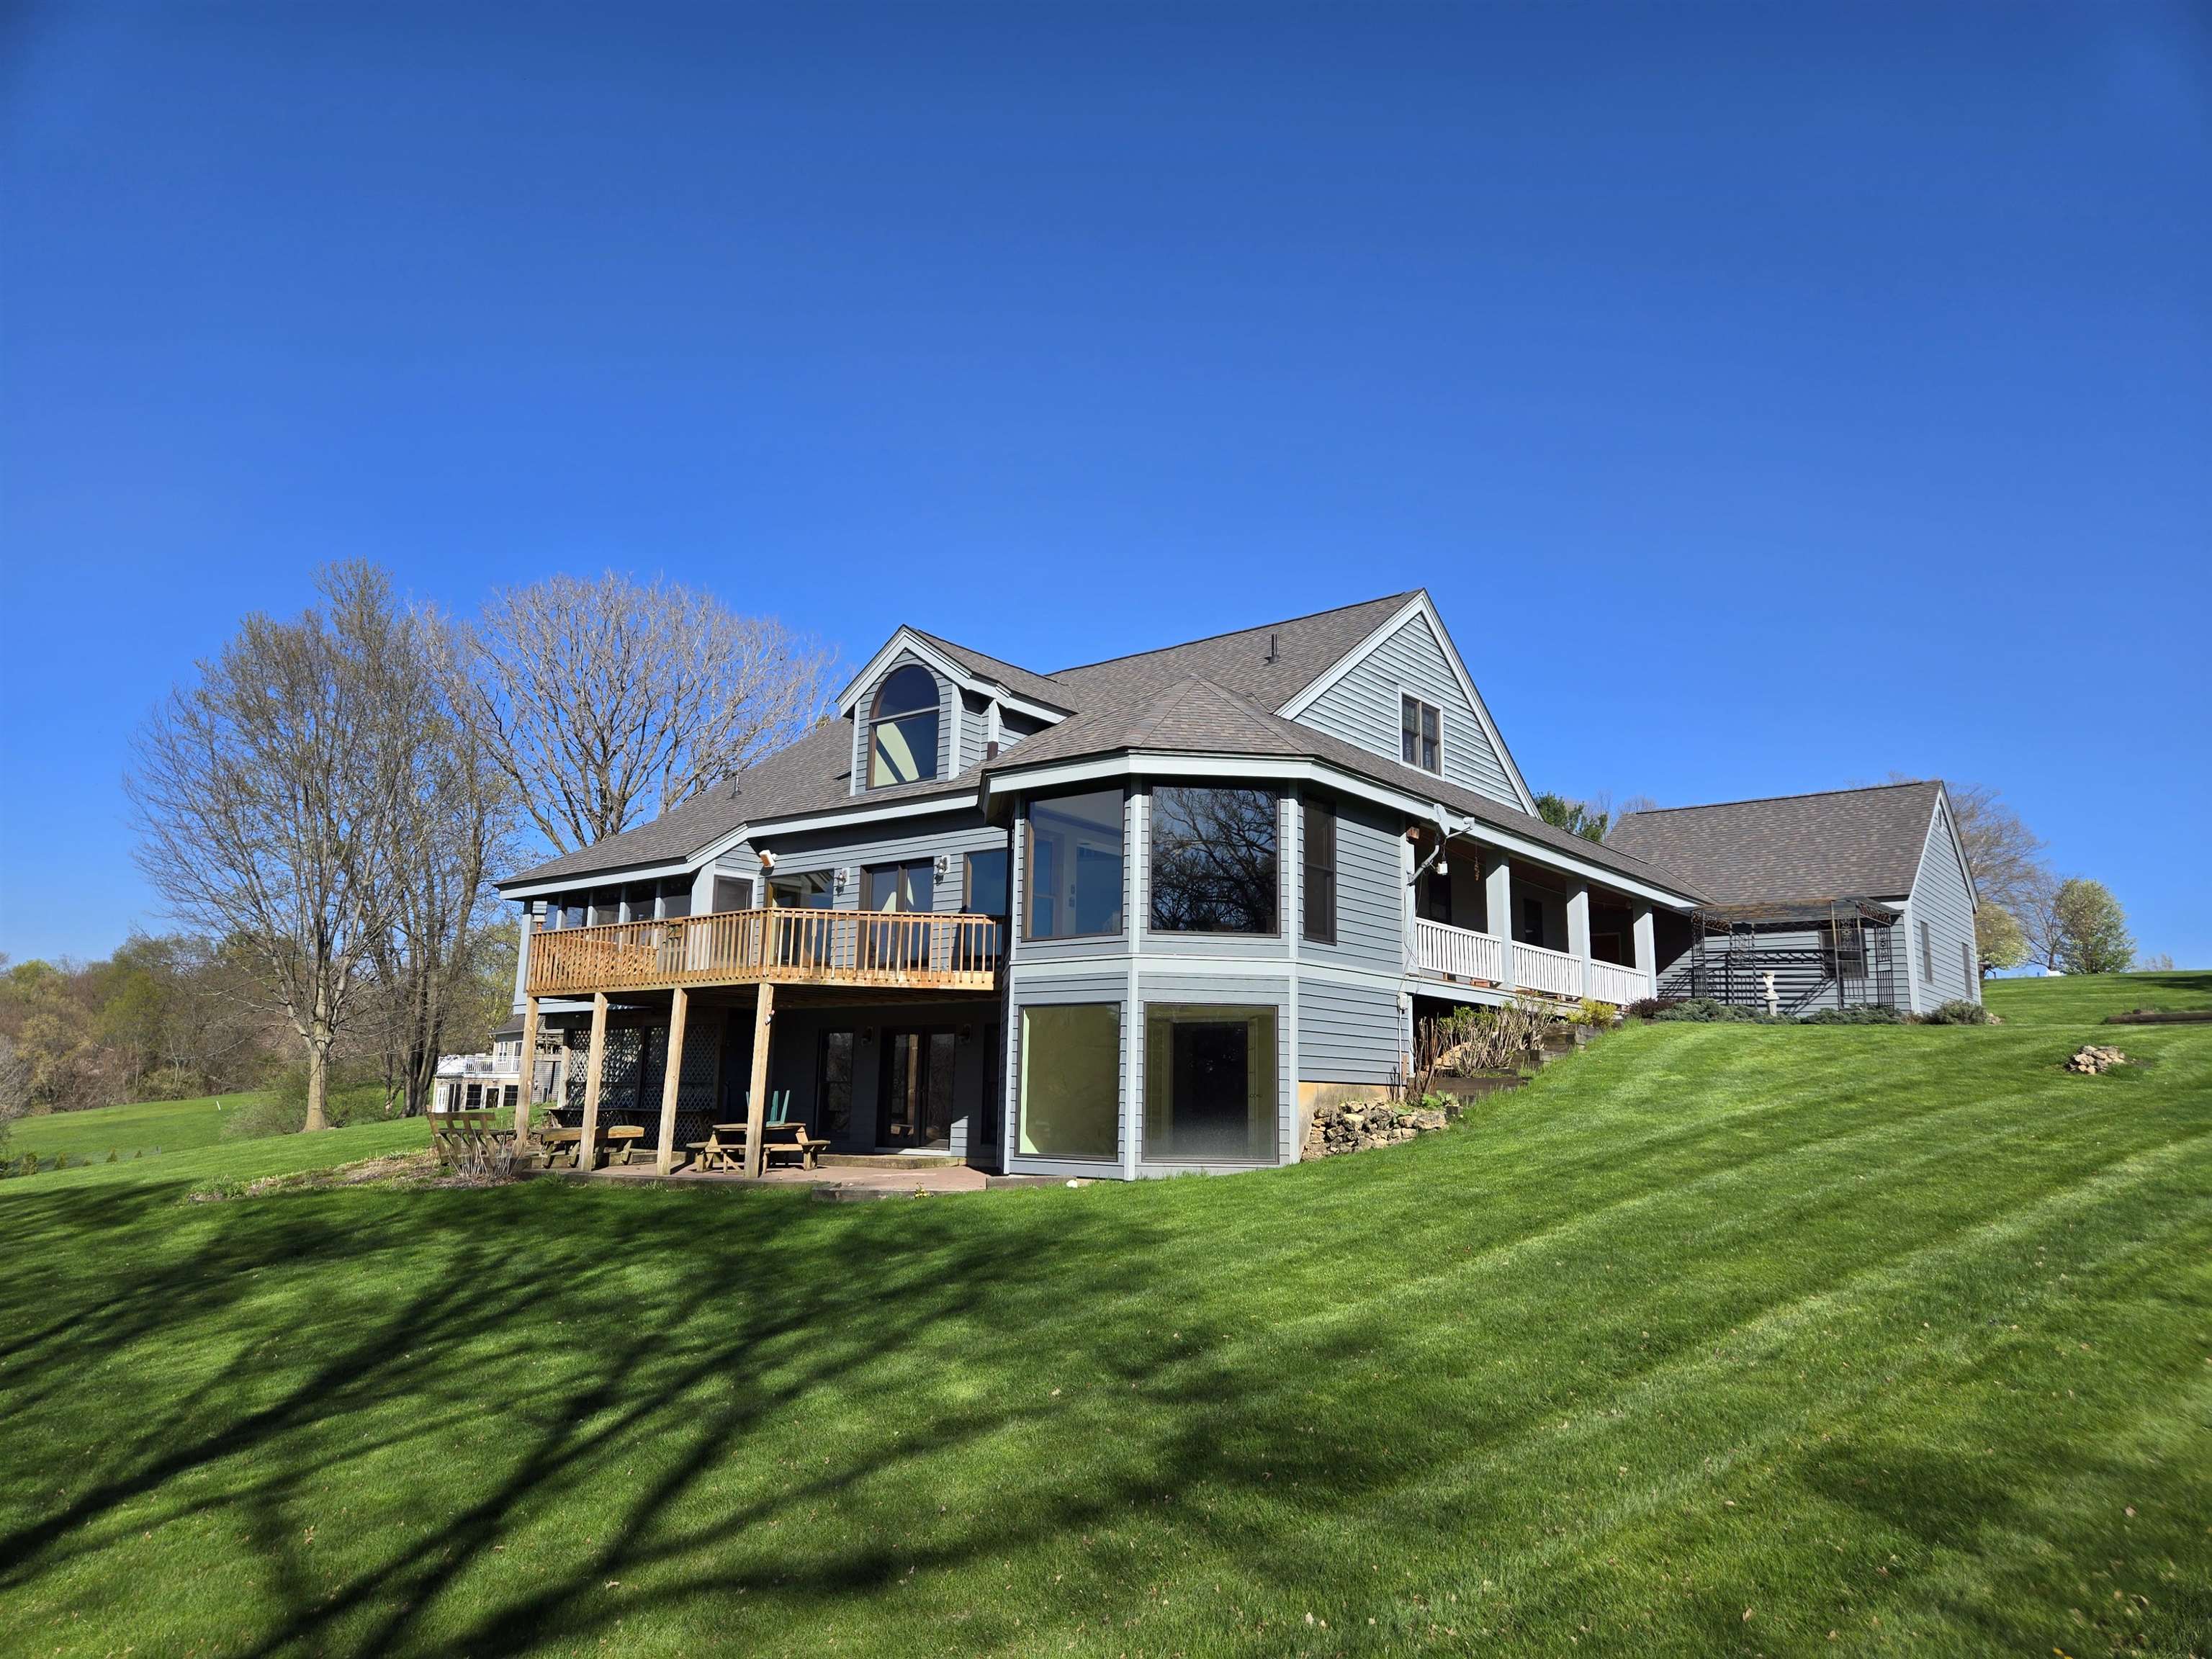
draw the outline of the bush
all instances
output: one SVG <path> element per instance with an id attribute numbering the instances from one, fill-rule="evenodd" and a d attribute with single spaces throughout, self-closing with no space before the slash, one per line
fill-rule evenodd
<path id="1" fill-rule="evenodd" d="M 1683 1000 L 1675 998 L 1654 997 L 1642 999 L 1626 1006 L 1623 1010 L 1624 1017 L 1633 1019 L 1650 1020 L 1659 1018 L 1662 1014 L 1681 1006 Z"/>
<path id="2" fill-rule="evenodd" d="M 1882 1005 L 1856 1005 L 1838 1009 L 1823 1009 L 1806 1017 L 1803 1023 L 1809 1024 L 1848 1025 L 1878 1024 L 1903 1024 L 1906 1018 L 1899 1010 Z"/>
<path id="3" fill-rule="evenodd" d="M 1577 1007 L 1565 1016 L 1567 1024 L 1587 1027 L 1597 1030 L 1610 1030 L 1617 1022 L 1620 1017 L 1614 1005 L 1599 1000 L 1586 998 L 1582 1000 Z"/>
<path id="4" fill-rule="evenodd" d="M 1705 997 L 1679 1000 L 1650 1017 L 1656 1020 L 1668 1022 L 1707 1023 L 1749 1022 L 1755 1017 L 1751 1010 Z"/>
<path id="5" fill-rule="evenodd" d="M 307 1067 L 302 1060 L 276 1073 L 264 1093 L 248 1097 L 223 1112 L 222 1134 L 227 1138 L 259 1138 L 300 1131 L 306 1121 Z M 366 1067 L 332 1065 L 327 1091 L 326 1115 L 332 1127 L 382 1116 L 382 1092 Z"/>
<path id="6" fill-rule="evenodd" d="M 1919 1017 L 1918 1024 L 1942 1025 L 1982 1025 L 1994 1023 L 1993 1018 L 1983 1005 L 1965 1000 L 1954 1000 L 1943 1004 Z"/>
<path id="7" fill-rule="evenodd" d="M 201 1093 L 201 1080 L 196 1074 L 181 1067 L 167 1066 L 151 1071 L 142 1080 L 137 1092 L 137 1100 L 151 1102 L 191 1099 Z"/>

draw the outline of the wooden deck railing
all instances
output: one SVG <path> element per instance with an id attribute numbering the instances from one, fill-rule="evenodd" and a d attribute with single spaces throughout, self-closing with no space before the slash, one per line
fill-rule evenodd
<path id="1" fill-rule="evenodd" d="M 1003 949 L 1003 921 L 994 917 L 955 914 L 860 912 L 812 908 L 775 908 L 722 912 L 691 917 L 542 931 L 530 938 L 527 990 L 531 995 L 568 995 L 704 985 L 774 982 L 982 991 L 994 988 Z"/>

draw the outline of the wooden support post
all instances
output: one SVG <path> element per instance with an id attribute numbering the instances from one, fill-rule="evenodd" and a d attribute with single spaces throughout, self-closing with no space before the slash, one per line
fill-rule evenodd
<path id="1" fill-rule="evenodd" d="M 1590 893 L 1587 882 L 1577 882 L 1571 889 L 1566 905 L 1568 952 L 1577 960 L 1575 968 L 1577 995 L 1588 996 L 1590 951 Z"/>
<path id="2" fill-rule="evenodd" d="M 679 1094 L 689 996 L 685 988 L 678 986 L 672 993 L 672 1007 L 664 1069 L 664 1080 L 659 1129 L 657 1170 L 663 1177 L 672 1173 L 673 1166 L 674 1135 Z"/>
<path id="3" fill-rule="evenodd" d="M 526 997 L 521 1042 L 521 1078 L 514 1122 L 515 1142 L 518 1152 L 528 1140 L 534 1092 L 537 1043 L 539 1029 L 539 1000 L 534 996 Z"/>
<path id="4" fill-rule="evenodd" d="M 774 1007 L 774 982 L 763 980 L 758 988 L 746 1115 L 747 1129 L 744 1170 L 749 1176 L 757 1178 L 764 1170 L 763 1139 L 771 1024 Z"/>
<path id="5" fill-rule="evenodd" d="M 1634 906 L 1632 927 L 1633 966 L 1644 976 L 1646 996 L 1656 996 L 1656 932 L 1653 910 L 1648 903 L 1639 903 Z"/>
<path id="6" fill-rule="evenodd" d="M 1517 964 L 1512 912 L 1513 900 L 1510 867 L 1505 854 L 1495 849 L 1484 848 L 1482 860 L 1486 892 L 1486 919 L 1488 932 L 1502 941 L 1503 976 L 1499 988 L 1510 991 L 1517 986 Z"/>
<path id="7" fill-rule="evenodd" d="M 594 994 L 587 1060 L 587 1072 L 580 1139 L 578 1148 L 578 1169 L 587 1171 L 594 1166 L 609 1002 L 604 991 Z"/>

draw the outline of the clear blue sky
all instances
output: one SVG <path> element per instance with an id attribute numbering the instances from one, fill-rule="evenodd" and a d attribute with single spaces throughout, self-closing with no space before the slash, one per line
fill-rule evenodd
<path id="1" fill-rule="evenodd" d="M 29 4 L 0 20 L 1 364 L 0 951 L 101 955 L 155 909 L 131 866 L 120 783 L 133 725 L 251 610 L 295 611 L 319 561 L 366 556 L 449 608 L 549 570 L 663 572 L 823 635 L 858 661 L 902 619 L 1044 668 L 1426 584 L 1535 787 L 1689 803 L 1928 774 L 2001 787 L 2069 870 L 2109 881 L 2148 949 L 2212 967 L 2212 14 L 2182 5 L 1103 7 L 107 7 Z"/>

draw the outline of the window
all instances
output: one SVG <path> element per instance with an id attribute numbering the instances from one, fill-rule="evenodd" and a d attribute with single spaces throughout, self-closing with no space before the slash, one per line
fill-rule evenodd
<path id="1" fill-rule="evenodd" d="M 1109 790 L 1034 802 L 1028 810 L 1025 884 L 1026 938 L 1046 939 L 1117 933 L 1122 930 L 1123 797 L 1119 790 Z"/>
<path id="2" fill-rule="evenodd" d="M 1524 896 L 1522 900 L 1522 921 L 1519 942 L 1540 947 L 1544 946 L 1546 935 L 1546 911 L 1544 902 L 1540 897 Z"/>
<path id="3" fill-rule="evenodd" d="M 1008 854 L 1004 848 L 967 854 L 964 874 L 964 907 L 969 914 L 1002 917 L 1008 914 Z"/>
<path id="4" fill-rule="evenodd" d="M 1275 1161 L 1276 1153 L 1275 1011 L 1271 1007 L 1173 1006 L 1147 1007 L 1144 1153 L 1148 1160 Z"/>
<path id="5" fill-rule="evenodd" d="M 1441 715 L 1438 708 L 1411 695 L 1401 696 L 1401 758 L 1407 763 L 1433 774 L 1441 772 Z"/>
<path id="6" fill-rule="evenodd" d="M 832 872 L 827 870 L 774 874 L 768 884 L 775 906 L 787 908 L 831 908 L 835 904 Z"/>
<path id="7" fill-rule="evenodd" d="M 870 719 L 868 783 L 871 788 L 933 779 L 938 775 L 939 683 L 927 669 L 910 664 L 887 675 L 874 699 Z"/>
<path id="8" fill-rule="evenodd" d="M 1931 930 L 1928 922 L 1923 920 L 1917 923 L 1920 953 L 1922 978 L 1923 982 L 1933 985 L 1935 977 Z"/>
<path id="9" fill-rule="evenodd" d="M 933 902 L 933 877 L 932 862 L 925 860 L 902 864 L 869 866 L 864 872 L 863 908 L 870 911 L 905 913 L 930 911 Z"/>
<path id="10" fill-rule="evenodd" d="M 1336 943 L 1336 818 L 1333 809 L 1325 803 L 1310 800 L 1303 803 L 1303 856 L 1304 876 L 1303 927 L 1304 939 L 1317 943 Z"/>
<path id="11" fill-rule="evenodd" d="M 1977 978 L 1972 945 L 1962 939 L 1960 943 L 1960 954 L 1963 984 L 1966 988 L 1966 994 L 1971 997 L 1974 992 Z"/>
<path id="12" fill-rule="evenodd" d="M 719 875 L 714 878 L 713 890 L 713 908 L 715 913 L 729 912 L 749 908 L 751 901 L 753 883 L 740 878 Z"/>
<path id="13" fill-rule="evenodd" d="M 1279 930 L 1278 797 L 1266 790 L 1163 786 L 1152 791 L 1151 820 L 1151 926 L 1155 931 L 1272 934 Z"/>
<path id="14" fill-rule="evenodd" d="M 815 1120 L 817 1133 L 836 1144 L 843 1145 L 849 1139 L 853 1090 L 854 1033 L 849 1030 L 830 1030 L 821 1033 Z"/>
<path id="15" fill-rule="evenodd" d="M 1113 1158 L 1118 1146 L 1121 1024 L 1118 1004 L 1028 1006 L 1022 1010 L 1018 1144 L 1020 1153 L 1038 1157 L 1100 1159 Z"/>

